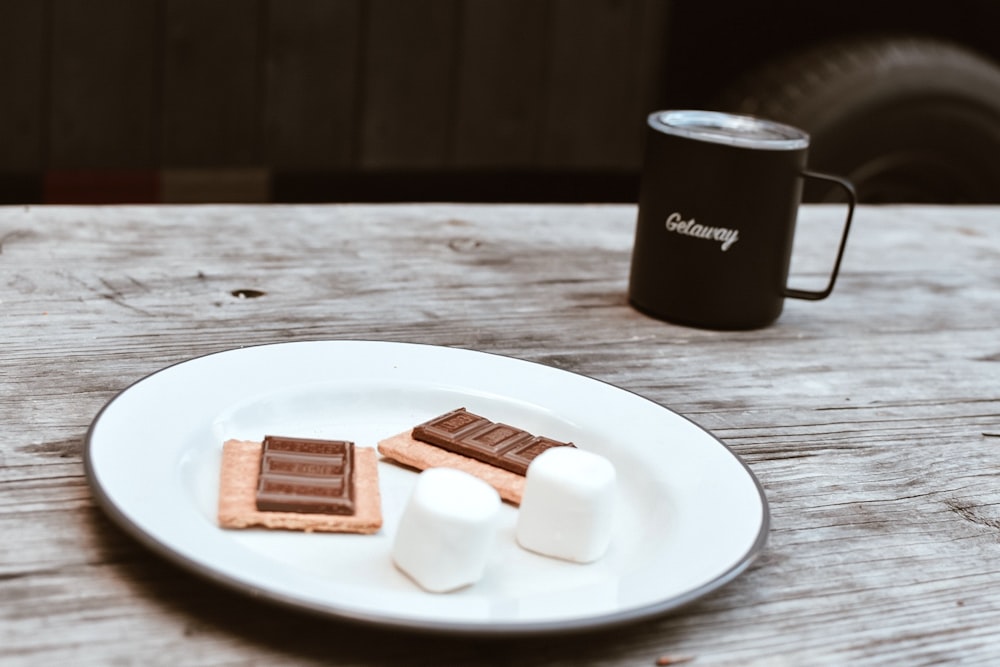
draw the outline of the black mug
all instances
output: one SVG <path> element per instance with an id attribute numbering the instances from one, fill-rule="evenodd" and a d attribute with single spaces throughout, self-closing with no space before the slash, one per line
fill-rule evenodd
<path id="1" fill-rule="evenodd" d="M 751 329 L 770 325 L 781 314 L 785 297 L 819 300 L 830 295 L 839 270 L 856 200 L 853 186 L 843 178 L 806 170 L 809 135 L 794 127 L 754 117 L 707 111 L 678 110 L 656 112 L 649 115 L 628 298 L 638 310 L 666 321 L 708 329 Z M 786 286 L 802 185 L 807 177 L 837 183 L 847 194 L 848 213 L 829 284 L 823 291 L 791 289 Z"/>

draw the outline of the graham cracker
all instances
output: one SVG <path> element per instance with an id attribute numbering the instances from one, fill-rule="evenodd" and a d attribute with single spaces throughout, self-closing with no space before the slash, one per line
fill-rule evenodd
<path id="1" fill-rule="evenodd" d="M 315 532 L 333 532 L 371 534 L 377 532 L 382 526 L 381 501 L 378 480 L 377 458 L 374 448 L 355 448 L 354 493 L 355 511 L 353 515 L 267 511 L 259 511 L 256 507 L 256 490 L 262 454 L 262 443 L 232 439 L 224 442 L 220 478 L 218 520 L 220 527 L 233 529 L 257 527 Z"/>
<path id="2" fill-rule="evenodd" d="M 515 505 L 520 505 L 526 477 L 456 453 L 450 452 L 434 445 L 414 439 L 412 429 L 380 441 L 377 446 L 378 452 L 384 456 L 399 463 L 421 470 L 437 467 L 446 467 L 458 469 L 478 477 L 492 486 L 503 499 Z"/>

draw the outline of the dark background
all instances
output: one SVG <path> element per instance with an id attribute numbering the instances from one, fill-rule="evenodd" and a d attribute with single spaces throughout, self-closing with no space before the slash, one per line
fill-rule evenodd
<path id="1" fill-rule="evenodd" d="M 898 2 L 831 3 L 617 0 L 0 0 L 0 203 L 196 202 L 201 201 L 635 201 L 645 115 L 661 107 L 711 108 L 729 85 L 754 65 L 841 32 L 867 30 L 934 31 L 990 50 L 996 24 L 976 19 L 989 3 L 976 0 L 923 9 Z"/>

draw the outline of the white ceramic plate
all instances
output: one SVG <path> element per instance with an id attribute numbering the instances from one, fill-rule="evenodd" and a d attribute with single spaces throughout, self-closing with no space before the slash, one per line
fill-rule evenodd
<path id="1" fill-rule="evenodd" d="M 467 350 L 412 344 L 359 341 L 323 341 L 248 347 L 201 357 L 166 368 L 132 385 L 111 401 L 95 419 L 88 434 L 85 463 L 91 486 L 105 510 L 124 528 L 154 550 L 185 567 L 238 590 L 335 617 L 405 628 L 481 634 L 531 634 L 611 625 L 666 612 L 712 591 L 740 574 L 764 546 L 769 522 L 766 500 L 757 479 L 725 445 L 692 422 L 645 398 L 596 380 L 535 363 Z M 266 434 L 349 439 L 363 447 L 462 405 L 476 413 L 597 452 L 611 460 L 618 474 L 617 522 L 610 549 L 600 561 L 582 566 L 525 552 L 514 542 L 515 508 L 505 504 L 494 556 L 482 581 L 460 591 L 443 595 L 424 592 L 392 565 L 389 555 L 395 528 L 417 473 L 382 460 L 379 466 L 385 526 L 374 536 L 219 529 L 214 521 L 221 446 L 226 438 L 260 439 Z"/>

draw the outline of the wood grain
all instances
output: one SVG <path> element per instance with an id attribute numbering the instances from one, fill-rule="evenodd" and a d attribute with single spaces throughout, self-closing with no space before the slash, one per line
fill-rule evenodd
<path id="1" fill-rule="evenodd" d="M 650 63 L 659 60 L 660 54 L 647 43 L 658 36 L 644 30 L 644 25 L 655 25 L 657 21 L 645 13 L 647 3 L 641 0 L 610 2 L 603 0 L 550 0 L 550 39 L 541 136 L 538 149 L 539 163 L 548 168 L 632 168 L 640 162 L 640 145 L 646 116 L 651 110 L 647 96 L 656 83 L 647 78 Z"/>
<path id="2" fill-rule="evenodd" d="M 266 152 L 269 163 L 279 169 L 345 169 L 349 167 L 357 149 L 355 128 L 361 125 L 356 116 L 359 106 L 355 93 L 358 86 L 361 50 L 361 8 L 358 0 L 301 0 L 291 3 L 281 0 L 270 0 L 267 4 L 267 22 L 265 117 Z"/>
<path id="3" fill-rule="evenodd" d="M 0 107 L 0 134 L 4 148 L 0 153 L 0 172 L 30 172 L 43 166 L 47 133 L 46 129 L 47 90 L 45 84 L 49 42 L 48 14 L 44 5 L 33 0 L 9 0 L 0 4 L 0 90 L 7 91 Z"/>
<path id="4" fill-rule="evenodd" d="M 789 301 L 777 325 L 753 332 L 714 332 L 671 326 L 634 312 L 624 299 L 635 214 L 632 206 L 352 206 L 0 207 L 0 426 L 0 660 L 5 664 L 328 664 L 653 665 L 660 656 L 692 656 L 694 665 L 990 665 L 1000 653 L 1000 484 L 1000 309 L 1000 208 L 861 207 L 836 290 L 826 302 Z M 402 634 L 332 622 L 246 599 L 165 563 L 116 527 L 94 503 L 81 464 L 85 429 L 107 400 L 150 372 L 196 355 L 255 343 L 336 338 L 399 340 L 465 347 L 529 359 L 605 380 L 671 407 L 714 432 L 746 461 L 765 487 L 773 518 L 769 544 L 749 570 L 723 589 L 667 617 L 586 635 L 500 642 Z M 793 279 L 823 281 L 841 211 L 816 206 L 803 210 Z"/>
<path id="5" fill-rule="evenodd" d="M 161 119 L 159 145 L 162 166 L 178 168 L 255 166 L 262 160 L 263 86 L 262 38 L 260 34 L 262 1 L 222 0 L 206 3 L 189 0 L 167 0 L 163 3 L 161 24 L 162 58 Z"/>
<path id="6" fill-rule="evenodd" d="M 458 63 L 457 44 L 460 8 L 457 0 L 438 0 L 428 3 L 415 3 L 404 0 L 373 0 L 365 3 L 363 71 L 360 90 L 363 112 L 358 114 L 361 140 L 357 166 L 367 169 L 388 169 L 404 167 L 440 167 L 446 163 L 453 122 L 453 100 Z"/>
<path id="7" fill-rule="evenodd" d="M 156 7 L 152 0 L 106 0 L 84 3 L 55 0 L 52 4 L 51 94 L 50 133 L 47 164 L 53 168 L 115 168 L 150 169 L 155 165 L 158 155 L 156 128 L 158 97 Z"/>
<path id="8" fill-rule="evenodd" d="M 205 3 L 182 0 L 101 0 L 95 2 L 9 0 L 0 4 L 0 87 L 10 92 L 0 109 L 0 177 L 38 175 L 45 170 L 225 170 L 267 167 L 277 172 L 326 174 L 388 170 L 456 172 L 470 167 L 490 171 L 636 171 L 644 118 L 657 104 L 666 30 L 665 5 L 659 0 L 442 0 L 420 3 L 405 0 L 221 0 Z M 173 203 L 197 200 L 196 193 L 164 199 Z M 24 188 L 11 181 L 2 188 L 13 193 Z"/>
<path id="9" fill-rule="evenodd" d="M 534 165 L 541 128 L 547 55 L 547 3 L 534 0 L 484 0 L 463 3 L 455 100 L 455 120 L 450 159 L 453 166 L 480 168 L 523 168 Z"/>

